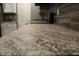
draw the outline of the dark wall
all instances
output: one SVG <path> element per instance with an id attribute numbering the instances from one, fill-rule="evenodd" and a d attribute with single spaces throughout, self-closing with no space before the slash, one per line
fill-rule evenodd
<path id="1" fill-rule="evenodd" d="M 2 35 L 1 31 L 2 33 L 1 29 L 1 25 L 3 18 L 3 7 L 1 3 L 0 6 L 0 38 Z"/>

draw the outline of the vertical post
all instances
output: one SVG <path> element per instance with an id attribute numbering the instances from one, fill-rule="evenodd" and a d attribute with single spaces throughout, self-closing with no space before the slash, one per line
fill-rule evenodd
<path id="1" fill-rule="evenodd" d="M 0 38 L 2 36 L 1 29 L 1 21 L 0 24 Z"/>
<path id="2" fill-rule="evenodd" d="M 16 2 L 16 24 L 18 30 L 18 4 Z"/>
<path id="3" fill-rule="evenodd" d="M 57 9 L 57 16 L 59 16 L 59 9 Z"/>

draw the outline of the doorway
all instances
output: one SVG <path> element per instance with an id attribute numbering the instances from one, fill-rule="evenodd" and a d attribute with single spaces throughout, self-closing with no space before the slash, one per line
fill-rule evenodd
<path id="1" fill-rule="evenodd" d="M 54 24 L 55 22 L 55 16 L 54 18 L 55 14 L 56 13 L 50 12 L 49 17 L 49 24 Z"/>

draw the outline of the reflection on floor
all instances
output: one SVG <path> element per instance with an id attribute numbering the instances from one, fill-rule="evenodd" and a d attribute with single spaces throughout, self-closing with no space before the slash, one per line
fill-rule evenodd
<path id="1" fill-rule="evenodd" d="M 3 36 L 6 35 L 10 34 L 12 31 L 16 30 L 16 22 L 14 21 L 10 21 L 12 22 L 4 22 L 1 24 L 2 28 L 2 34 Z"/>

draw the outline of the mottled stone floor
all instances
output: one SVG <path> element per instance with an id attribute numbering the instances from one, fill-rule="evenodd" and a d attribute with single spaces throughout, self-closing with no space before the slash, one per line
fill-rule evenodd
<path id="1" fill-rule="evenodd" d="M 30 24 L 26 25 L 23 27 L 13 32 L 9 35 L 3 36 L 5 37 L 0 38 L 0 55 L 22 55 L 22 56 L 24 55 L 33 56 L 31 55 L 35 56 L 39 55 L 39 56 L 43 55 L 44 56 L 61 55 L 79 55 L 79 32 L 77 32 L 72 30 L 66 29 L 66 28 L 55 25 L 49 24 Z"/>

